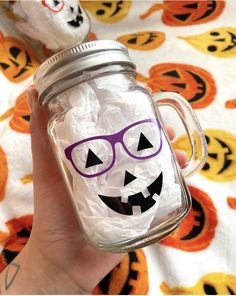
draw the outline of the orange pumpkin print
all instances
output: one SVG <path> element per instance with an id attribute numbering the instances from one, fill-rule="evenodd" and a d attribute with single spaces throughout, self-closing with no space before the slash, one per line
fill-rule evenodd
<path id="1" fill-rule="evenodd" d="M 151 6 L 147 12 L 140 16 L 141 19 L 145 19 L 155 12 L 163 9 L 164 11 L 162 18 L 163 23 L 170 26 L 185 26 L 201 24 L 212 21 L 218 18 L 222 13 L 224 9 L 225 5 L 225 1 L 207 0 L 201 1 L 203 0 L 193 1 L 180 1 L 164 0 L 164 2 L 155 4 Z"/>
<path id="2" fill-rule="evenodd" d="M 33 74 L 34 72 L 40 64 L 39 60 L 31 47 L 20 40 L 14 37 L 7 36 L 6 38 L 0 30 L 0 68 L 2 72 L 5 76 L 8 79 L 12 82 L 17 83 L 21 82 Z"/>
<path id="3" fill-rule="evenodd" d="M 15 106 L 6 111 L 3 115 L 0 116 L 0 121 L 4 120 L 7 118 L 12 116 L 12 117 L 9 123 L 10 127 L 14 130 L 21 133 L 29 133 L 30 109 L 29 111 L 29 109 L 27 101 L 27 91 L 25 91 L 17 98 Z"/>
<path id="4" fill-rule="evenodd" d="M 120 264 L 115 267 L 95 288 L 92 293 L 95 295 L 146 295 L 148 292 L 148 288 L 149 284 L 148 279 L 148 274 L 146 258 L 143 250 L 141 249 L 128 253 L 123 259 Z"/>
<path id="5" fill-rule="evenodd" d="M 0 201 L 3 200 L 5 194 L 5 190 L 8 176 L 8 171 L 7 160 L 6 155 L 2 148 L 0 146 Z"/>
<path id="6" fill-rule="evenodd" d="M 90 32 L 88 36 L 88 41 L 94 41 L 98 40 L 97 35 L 95 33 L 91 32 Z"/>
<path id="7" fill-rule="evenodd" d="M 229 100 L 225 102 L 225 108 L 230 109 L 236 108 L 236 99 L 232 99 L 234 100 Z"/>
<path id="8" fill-rule="evenodd" d="M 33 217 L 32 215 L 26 215 L 19 218 L 14 218 L 5 223 L 9 230 L 8 238 L 6 240 L 5 234 L 0 234 L 0 242 L 1 244 L 5 244 L 1 255 L 0 256 L 0 272 L 12 261 L 23 248 L 27 242 L 31 232 Z"/>
<path id="9" fill-rule="evenodd" d="M 236 210 L 236 198 L 234 197 L 228 197 L 227 200 L 227 202 L 230 208 Z"/>
<path id="10" fill-rule="evenodd" d="M 211 74 L 205 70 L 198 67 L 185 64 L 169 63 L 165 63 L 153 66 L 149 71 L 151 77 L 145 77 L 139 73 L 136 77 L 138 81 L 146 83 L 148 87 L 150 87 L 153 92 L 166 91 L 176 92 L 183 96 L 187 101 L 191 104 L 192 108 L 197 109 L 204 108 L 211 104 L 215 98 L 216 92 L 216 85 L 214 80 Z"/>
<path id="11" fill-rule="evenodd" d="M 210 197 L 204 192 L 195 187 L 189 186 L 189 188 L 192 198 L 192 207 L 190 211 L 186 217 L 174 233 L 160 242 L 160 244 L 191 252 L 198 251 L 205 249 L 210 245 L 214 237 L 217 224 L 217 215 L 216 210 L 212 201 Z"/>
<path id="12" fill-rule="evenodd" d="M 146 50 L 152 50 L 158 48 L 165 40 L 165 34 L 161 32 L 157 31 L 145 31 L 141 32 L 133 33 L 121 36 L 116 40 L 120 42 L 130 49 L 145 51 Z"/>

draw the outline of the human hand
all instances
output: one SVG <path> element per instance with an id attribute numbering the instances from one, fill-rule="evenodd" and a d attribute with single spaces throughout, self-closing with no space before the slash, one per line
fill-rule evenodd
<path id="1" fill-rule="evenodd" d="M 28 93 L 32 113 L 31 116 L 31 136 L 33 163 L 34 203 L 35 210 L 32 230 L 30 238 L 26 246 L 23 250 L 16 258 L 13 263 L 19 266 L 17 274 L 5 293 L 20 294 L 52 294 L 90 294 L 92 290 L 106 274 L 120 262 L 123 255 L 105 252 L 93 248 L 85 240 L 77 220 L 70 198 L 51 148 L 47 134 L 47 124 L 49 117 L 47 113 L 40 107 L 37 101 L 37 92 L 31 87 Z M 176 155 L 181 167 L 185 165 L 186 161 L 186 157 L 184 153 L 176 150 Z M 166 127 L 170 139 L 174 139 L 174 132 L 172 128 Z"/>

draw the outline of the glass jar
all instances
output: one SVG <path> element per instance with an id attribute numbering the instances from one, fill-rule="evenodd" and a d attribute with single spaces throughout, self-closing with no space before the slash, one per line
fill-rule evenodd
<path id="1" fill-rule="evenodd" d="M 145 246 L 166 237 L 177 227 L 188 212 L 191 205 L 191 198 L 183 177 L 195 173 L 204 165 L 206 156 L 206 143 L 200 126 L 189 104 L 179 94 L 167 93 L 151 94 L 149 90 L 137 84 L 135 78 L 135 66 L 129 56 L 127 48 L 118 42 L 110 40 L 103 40 L 85 43 L 63 51 L 53 56 L 40 66 L 35 75 L 35 85 L 39 93 L 39 103 L 52 114 L 48 124 L 48 134 L 70 194 L 81 227 L 87 239 L 93 246 L 107 251 L 124 252 Z M 158 105 L 171 105 L 178 113 L 185 127 L 193 152 L 185 168 L 181 170 L 169 142 L 159 110 Z"/>

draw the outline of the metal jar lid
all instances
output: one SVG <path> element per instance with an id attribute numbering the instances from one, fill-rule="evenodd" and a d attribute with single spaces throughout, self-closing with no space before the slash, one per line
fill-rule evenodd
<path id="1" fill-rule="evenodd" d="M 39 101 L 41 105 L 44 105 L 45 101 L 44 99 L 49 88 L 56 85 L 57 82 L 67 79 L 72 76 L 81 75 L 83 71 L 99 66 L 111 64 L 127 64 L 135 69 L 135 65 L 132 61 L 129 55 L 128 50 L 124 45 L 116 41 L 110 40 L 100 40 L 84 43 L 64 50 L 54 55 L 45 61 L 37 70 L 34 75 L 35 86 L 39 94 Z"/>

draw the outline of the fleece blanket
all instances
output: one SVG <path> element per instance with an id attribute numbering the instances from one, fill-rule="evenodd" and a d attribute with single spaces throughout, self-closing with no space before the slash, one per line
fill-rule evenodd
<path id="1" fill-rule="evenodd" d="M 191 210 L 177 230 L 171 235 L 159 243 L 127 254 L 121 263 L 105 277 L 92 293 L 97 294 L 236 294 L 236 255 L 235 251 L 236 205 L 236 92 L 235 84 L 236 54 L 236 2 L 232 0 L 217 1 L 213 0 L 172 1 L 168 0 L 156 1 L 83 1 L 82 5 L 87 10 L 92 22 L 90 40 L 103 39 L 112 39 L 120 41 L 128 47 L 132 58 L 137 66 L 137 81 L 153 91 L 174 91 L 184 96 L 195 111 L 203 128 L 208 148 L 207 162 L 200 172 L 187 180 L 193 201 Z M 41 44 L 27 43 L 26 39 L 17 33 L 11 13 L 1 9 L 0 16 L 0 87 L 1 91 L 0 116 L 0 270 L 3 270 L 20 251 L 27 241 L 31 230 L 33 210 L 32 166 L 29 129 L 29 111 L 26 101 L 25 89 L 32 83 L 32 74 L 39 65 L 50 53 Z M 185 137 L 180 137 L 173 142 L 174 147 L 188 149 Z"/>

